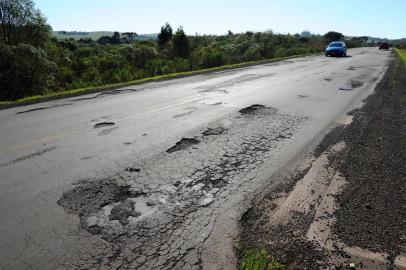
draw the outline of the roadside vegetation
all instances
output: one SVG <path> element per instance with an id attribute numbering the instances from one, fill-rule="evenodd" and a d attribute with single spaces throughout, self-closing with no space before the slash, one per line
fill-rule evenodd
<path id="1" fill-rule="evenodd" d="M 263 248 L 254 248 L 252 249 L 248 249 L 242 252 L 243 257 L 242 258 L 239 270 L 285 270 L 286 266 L 278 262 L 268 254 L 267 250 Z"/>
<path id="2" fill-rule="evenodd" d="M 0 22 L 0 101 L 5 104 L 18 100 L 23 101 L 32 100 L 45 96 L 49 97 L 63 95 L 70 93 L 84 93 L 101 86 L 100 90 L 117 87 L 144 80 L 159 79 L 172 77 L 176 74 L 186 75 L 199 70 L 269 59 L 320 52 L 328 42 L 345 38 L 341 33 L 330 32 L 323 36 L 309 34 L 305 35 L 276 34 L 271 31 L 265 32 L 229 33 L 221 36 L 203 35 L 188 36 L 181 26 L 174 30 L 169 23 L 162 26 L 156 40 L 137 40 L 137 33 L 133 32 L 122 33 L 116 32 L 111 36 L 102 36 L 96 40 L 88 38 L 59 40 L 52 36 L 52 30 L 39 10 L 36 9 L 32 0 L 0 0 L 1 17 Z M 365 46 L 367 39 L 356 37 L 346 41 L 350 47 Z"/>
<path id="3" fill-rule="evenodd" d="M 397 48 L 395 49 L 398 54 L 400 58 L 405 64 L 406 66 L 406 49 Z"/>

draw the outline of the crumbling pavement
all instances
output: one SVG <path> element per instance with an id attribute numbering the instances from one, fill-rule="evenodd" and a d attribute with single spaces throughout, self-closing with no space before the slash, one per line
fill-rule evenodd
<path id="1" fill-rule="evenodd" d="M 265 183 L 253 181 L 263 165 L 281 146 L 291 138 L 295 131 L 306 121 L 306 117 L 278 113 L 276 109 L 258 105 L 253 105 L 228 118 L 212 124 L 207 130 L 196 134 L 194 138 L 183 138 L 165 153 L 145 161 L 138 161 L 132 170 L 125 170 L 112 178 L 80 181 L 71 189 L 66 191 L 58 202 L 68 212 L 79 216 L 81 227 L 85 230 L 104 239 L 104 245 L 95 247 L 89 254 L 84 254 L 79 260 L 68 262 L 65 268 L 72 269 L 201 269 L 203 246 L 210 235 L 219 218 L 224 216 L 228 209 L 224 207 L 231 200 L 239 202 L 254 191 L 263 187 Z"/>

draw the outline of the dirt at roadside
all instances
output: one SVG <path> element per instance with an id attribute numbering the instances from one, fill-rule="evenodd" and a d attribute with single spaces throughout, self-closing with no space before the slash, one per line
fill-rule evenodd
<path id="1" fill-rule="evenodd" d="M 367 98 L 362 108 L 352 112 L 353 120 L 349 125 L 337 128 L 326 137 L 315 150 L 314 156 L 307 161 L 310 165 L 301 171 L 302 178 L 289 177 L 287 185 L 271 192 L 254 202 L 254 206 L 241 219 L 241 244 L 243 248 L 257 246 L 266 248 L 269 254 L 282 263 L 286 264 L 288 269 L 348 269 L 352 262 L 357 269 L 406 269 L 406 88 L 406 68 L 397 58 L 391 64 L 383 79 L 377 86 L 374 93 Z M 294 180 L 299 181 L 293 185 Z"/>

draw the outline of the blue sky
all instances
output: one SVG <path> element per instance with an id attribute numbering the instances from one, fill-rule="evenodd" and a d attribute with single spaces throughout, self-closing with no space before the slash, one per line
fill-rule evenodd
<path id="1" fill-rule="evenodd" d="M 406 37 L 406 0 L 203 0 L 197 1 L 187 0 L 34 0 L 37 6 L 47 18 L 54 30 L 100 31 L 131 31 L 139 33 L 157 33 L 163 23 L 168 22 L 176 29 L 181 24 L 188 34 L 224 34 L 229 30 L 236 32 L 272 30 L 279 33 L 297 33 L 307 29 L 315 33 L 323 34 L 331 30 L 339 31 L 346 35 L 366 35 L 378 37 L 397 38 Z"/>

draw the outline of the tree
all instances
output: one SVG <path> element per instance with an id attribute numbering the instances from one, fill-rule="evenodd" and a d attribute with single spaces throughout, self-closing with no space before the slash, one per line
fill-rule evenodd
<path id="1" fill-rule="evenodd" d="M 119 32 L 114 32 L 113 36 L 111 38 L 111 44 L 120 44 L 121 42 L 121 37 Z"/>
<path id="2" fill-rule="evenodd" d="M 123 35 L 121 36 L 126 36 L 129 41 L 134 41 L 135 39 L 138 35 L 137 33 L 133 32 L 125 32 L 121 34 Z"/>
<path id="3" fill-rule="evenodd" d="M 11 45 L 16 45 L 22 43 L 30 44 L 36 46 L 42 46 L 48 40 L 51 29 L 49 25 L 46 24 L 46 20 L 38 9 L 35 9 L 33 0 L 0 0 L 0 43 Z"/>
<path id="4" fill-rule="evenodd" d="M 110 44 L 115 44 L 113 45 L 121 44 L 121 37 L 119 32 L 114 32 L 114 33 L 111 37 L 109 36 L 101 36 L 97 41 L 98 43 L 103 45 Z"/>
<path id="5" fill-rule="evenodd" d="M 169 23 L 166 23 L 165 25 L 161 27 L 161 30 L 159 34 L 158 35 L 158 45 L 161 46 L 165 46 L 169 44 L 173 37 L 173 32 L 172 28 Z"/>
<path id="6" fill-rule="evenodd" d="M 336 41 L 339 41 L 343 39 L 344 37 L 345 36 L 341 33 L 333 31 L 331 31 L 327 33 L 324 36 L 324 38 L 326 41 L 328 43 Z"/>
<path id="7" fill-rule="evenodd" d="M 190 49 L 188 37 L 186 35 L 182 27 L 180 26 L 177 30 L 173 38 L 173 47 L 175 56 L 182 58 L 188 58 L 190 55 Z"/>
<path id="8" fill-rule="evenodd" d="M 0 44 L 0 100 L 13 100 L 27 96 L 34 95 L 40 95 L 53 88 L 54 82 L 54 76 L 56 71 L 56 67 L 55 63 L 48 60 L 44 51 L 27 44 L 22 44 L 15 46 L 9 46 Z"/>
<path id="9" fill-rule="evenodd" d="M 97 43 L 102 44 L 102 45 L 111 44 L 111 37 L 109 36 L 101 36 L 97 41 Z"/>

